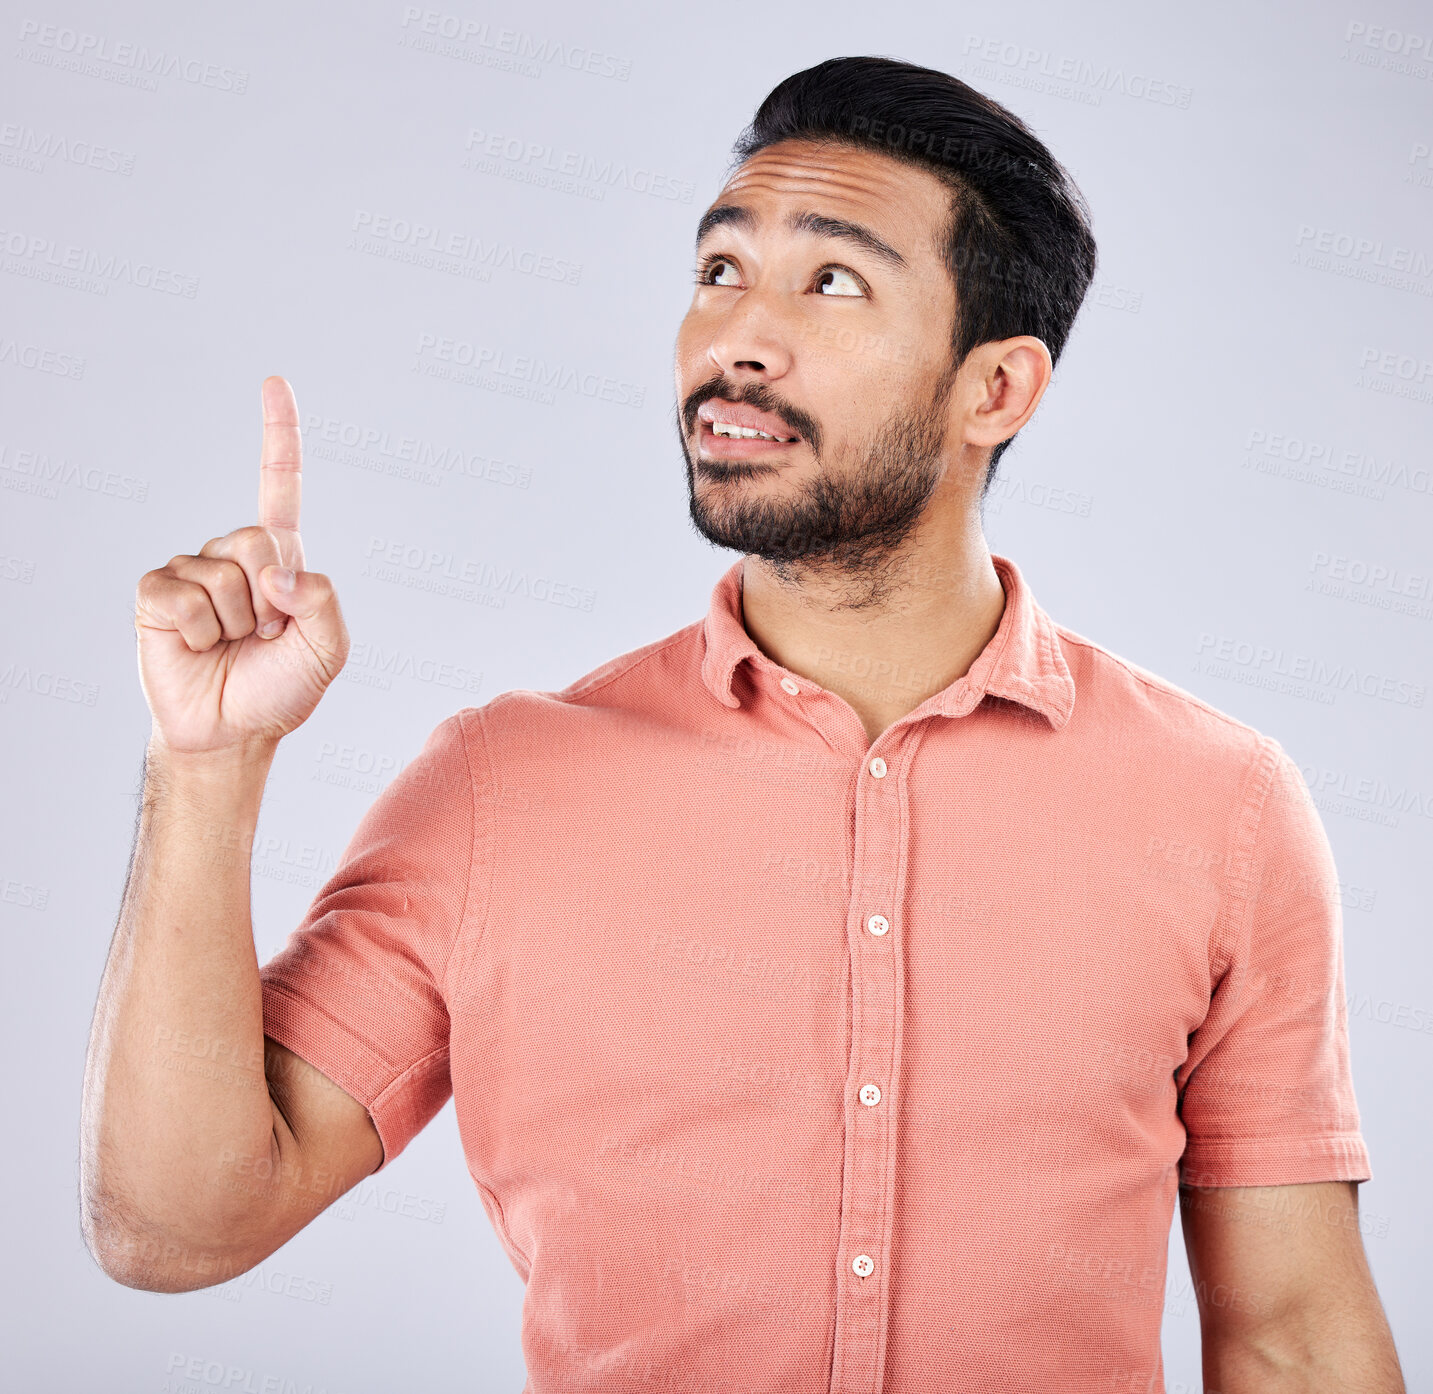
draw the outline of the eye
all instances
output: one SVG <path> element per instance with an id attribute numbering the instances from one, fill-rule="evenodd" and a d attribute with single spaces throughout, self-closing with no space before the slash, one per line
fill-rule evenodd
<path id="1" fill-rule="evenodd" d="M 696 272 L 697 279 L 700 284 L 715 285 L 731 285 L 735 282 L 713 279 L 710 273 L 716 270 L 718 276 L 725 274 L 724 268 L 734 271 L 734 264 L 727 258 L 718 254 L 709 254 L 700 260 Z"/>
<path id="2" fill-rule="evenodd" d="M 816 283 L 823 293 L 860 296 L 864 294 L 863 286 L 849 269 L 837 266 L 823 268 L 818 275 Z"/>

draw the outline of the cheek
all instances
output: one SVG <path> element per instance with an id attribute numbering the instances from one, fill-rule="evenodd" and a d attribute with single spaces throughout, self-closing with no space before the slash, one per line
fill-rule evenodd
<path id="1" fill-rule="evenodd" d="M 699 317 L 688 314 L 679 327 L 674 346 L 674 374 L 679 402 L 698 388 L 720 375 L 720 371 L 709 355 L 711 336 L 710 330 L 703 327 Z"/>
<path id="2" fill-rule="evenodd" d="M 868 316 L 858 321 L 856 317 L 812 316 L 798 326 L 793 343 L 796 362 L 812 382 L 821 384 L 820 395 L 836 407 L 850 397 L 865 399 L 890 391 L 894 385 L 891 375 L 894 337 L 891 327 Z"/>

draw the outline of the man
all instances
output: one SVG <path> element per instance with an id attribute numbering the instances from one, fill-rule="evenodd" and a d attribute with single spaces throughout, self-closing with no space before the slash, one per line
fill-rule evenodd
<path id="1" fill-rule="evenodd" d="M 137 856 L 101 997 L 86 1082 L 85 1231 L 105 1271 L 134 1287 L 183 1291 L 254 1266 L 359 1179 L 390 1163 L 451 1096 L 474 1184 L 527 1290 L 522 1327 L 530 1390 L 1160 1391 L 1165 1249 L 1176 1193 L 1201 1310 L 1206 1387 L 1228 1394 L 1404 1388 L 1359 1236 L 1355 1184 L 1372 1176 L 1350 1079 L 1336 874 L 1317 812 L 1280 744 L 1049 619 L 1013 562 L 986 550 L 978 504 L 1000 453 L 1038 407 L 1095 267 L 1084 203 L 1060 166 L 1014 115 L 949 76 L 891 60 L 848 57 L 794 75 L 766 98 L 698 232 L 696 290 L 676 341 L 676 405 L 694 525 L 741 556 L 717 581 L 706 617 L 552 692 L 513 691 L 447 718 L 373 806 L 287 947 L 260 970 L 249 933 L 247 857 L 205 856 L 206 840 L 246 850 L 273 749 L 311 711 L 348 651 L 330 582 L 305 568 L 298 540 L 298 415 L 283 380 L 268 382 L 260 521 L 146 575 L 138 597 L 141 669 L 155 720 Z M 203 1031 L 249 1050 L 204 1072 L 166 1068 L 178 1038 Z"/>

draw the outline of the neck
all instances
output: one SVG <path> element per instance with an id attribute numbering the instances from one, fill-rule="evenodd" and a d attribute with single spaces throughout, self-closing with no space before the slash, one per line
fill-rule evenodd
<path id="1" fill-rule="evenodd" d="M 742 621 L 753 641 L 770 659 L 841 697 L 857 712 L 871 742 L 892 723 L 965 674 L 998 629 L 1006 599 L 978 520 L 966 512 L 942 526 L 938 517 L 926 517 L 894 553 L 853 573 L 823 560 L 776 566 L 748 554 L 742 570 Z"/>

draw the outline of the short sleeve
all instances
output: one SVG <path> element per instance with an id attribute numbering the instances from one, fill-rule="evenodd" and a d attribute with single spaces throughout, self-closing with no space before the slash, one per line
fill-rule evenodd
<path id="1" fill-rule="evenodd" d="M 442 988 L 448 957 L 468 911 L 474 854 L 475 792 L 469 766 L 463 711 L 444 719 L 430 734 L 418 755 L 396 775 L 364 814 L 337 867 L 281 950 L 260 968 L 264 1032 L 309 1062 L 365 1106 L 381 1138 L 385 1168 L 451 1097 L 448 1012 Z"/>
<path id="2" fill-rule="evenodd" d="M 1189 1054 L 1176 1076 L 1187 1143 L 1180 1161 L 1180 1182 L 1196 1186 L 1255 1186 L 1372 1178 L 1351 1079 L 1339 888 L 1330 843 L 1300 771 L 1275 740 L 1260 739 L 1248 808 L 1229 851 L 1224 956 L 1207 1016 L 1189 1038 Z"/>

